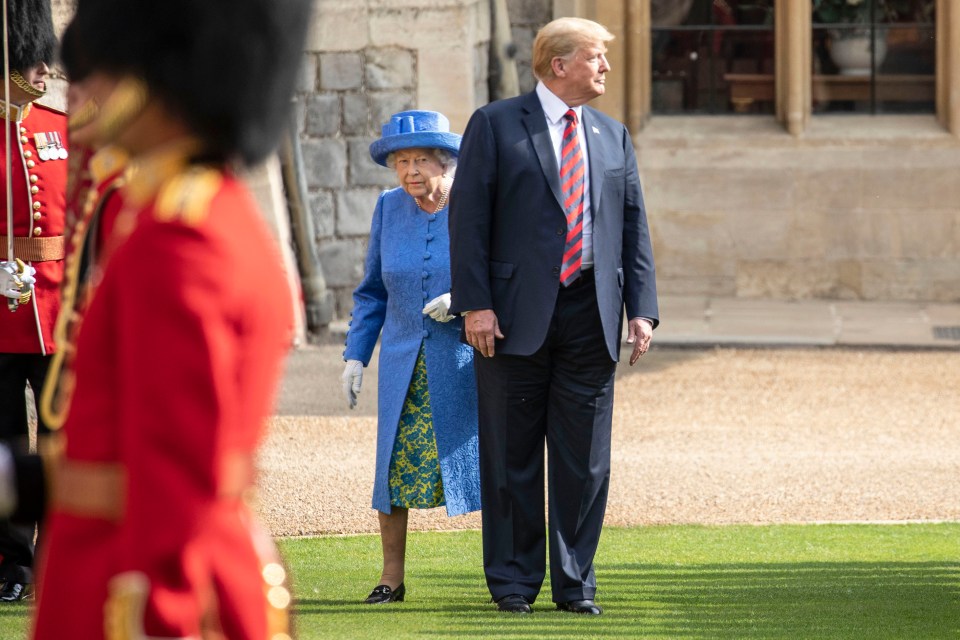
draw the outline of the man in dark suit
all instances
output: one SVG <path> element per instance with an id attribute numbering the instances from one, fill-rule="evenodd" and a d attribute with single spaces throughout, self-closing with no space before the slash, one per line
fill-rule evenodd
<path id="1" fill-rule="evenodd" d="M 487 105 L 474 113 L 464 134 L 457 176 L 451 193 L 450 233 L 453 313 L 466 314 L 463 338 L 483 355 L 474 359 L 478 386 L 484 565 L 489 590 L 501 611 L 529 613 L 545 577 L 544 484 L 544 439 L 549 453 L 549 538 L 553 600 L 562 611 L 597 615 L 603 611 L 594 603 L 596 584 L 593 563 L 604 516 L 609 479 L 614 376 L 619 353 L 624 308 L 628 319 L 628 343 L 632 344 L 631 365 L 647 350 L 658 318 L 653 258 L 632 142 L 626 127 L 584 104 L 605 92 L 606 42 L 614 37 L 599 23 L 564 17 L 545 26 L 534 41 L 534 69 L 539 81 L 535 92 Z"/>

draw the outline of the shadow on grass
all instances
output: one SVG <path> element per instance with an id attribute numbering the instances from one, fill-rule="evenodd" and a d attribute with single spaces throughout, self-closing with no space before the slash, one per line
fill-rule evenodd
<path id="1" fill-rule="evenodd" d="M 0 608 L 0 618 L 28 618 L 32 611 L 33 602 L 29 602 L 27 603 L 4 603 Z"/>
<path id="2" fill-rule="evenodd" d="M 556 611 L 550 599 L 549 585 L 545 585 L 530 617 L 497 613 L 476 576 L 434 572 L 420 573 L 415 597 L 388 609 L 325 599 L 298 601 L 297 613 L 308 614 L 348 613 L 399 616 L 397 621 L 421 616 L 417 637 L 459 637 L 470 634 L 507 640 L 532 637 L 759 638 L 945 638 L 960 634 L 960 563 L 931 562 L 805 563 L 666 565 L 634 564 L 605 565 L 599 572 L 599 602 L 606 608 L 602 618 L 582 617 Z"/>
<path id="3" fill-rule="evenodd" d="M 676 637 L 859 637 L 932 638 L 955 637 L 960 629 L 960 563 L 942 562 L 814 563 L 695 565 L 684 568 L 627 564 L 607 567 L 603 573 L 605 600 L 614 612 L 619 606 L 643 606 L 640 612 L 650 632 Z M 639 598 L 630 591 L 640 591 Z"/>

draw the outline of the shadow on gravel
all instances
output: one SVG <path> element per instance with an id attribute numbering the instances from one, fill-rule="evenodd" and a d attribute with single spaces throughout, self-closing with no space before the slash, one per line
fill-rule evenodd
<path id="1" fill-rule="evenodd" d="M 708 351 L 693 349 L 662 347 L 657 347 L 654 340 L 653 345 L 648 352 L 641 357 L 633 366 L 629 366 L 629 360 L 633 347 L 625 343 L 621 344 L 620 361 L 617 368 L 616 378 L 620 378 L 639 375 L 659 373 L 675 366 L 683 365 L 702 358 Z"/>

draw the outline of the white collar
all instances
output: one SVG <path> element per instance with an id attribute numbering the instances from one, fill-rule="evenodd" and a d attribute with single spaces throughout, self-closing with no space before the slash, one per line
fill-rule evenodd
<path id="1" fill-rule="evenodd" d="M 572 108 L 577 116 L 577 121 L 581 123 L 581 118 L 582 106 L 570 107 L 561 99 L 552 92 L 542 81 L 538 81 L 536 88 L 536 92 L 541 104 L 542 108 L 549 123 L 554 125 L 561 121 L 565 113 Z"/>

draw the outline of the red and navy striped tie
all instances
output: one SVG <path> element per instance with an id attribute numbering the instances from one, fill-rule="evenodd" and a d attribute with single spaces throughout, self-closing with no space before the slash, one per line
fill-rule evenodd
<path id="1" fill-rule="evenodd" d="M 565 288 L 580 276 L 582 260 L 582 238 L 584 195 L 584 177 L 585 167 L 584 160 L 578 140 L 577 129 L 577 116 L 572 108 L 564 114 L 566 122 L 561 145 L 560 180 L 567 225 L 566 241 L 561 268 L 560 282 Z"/>

